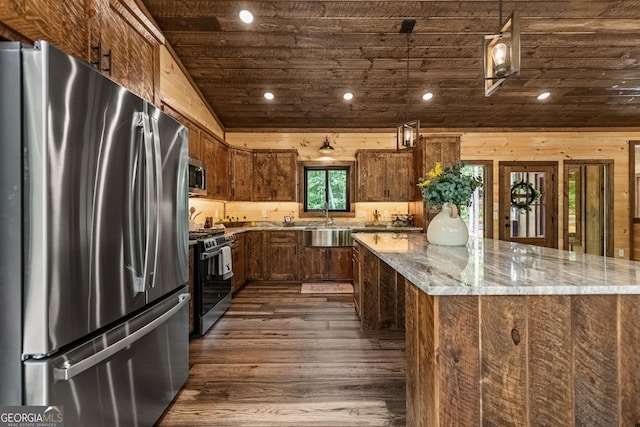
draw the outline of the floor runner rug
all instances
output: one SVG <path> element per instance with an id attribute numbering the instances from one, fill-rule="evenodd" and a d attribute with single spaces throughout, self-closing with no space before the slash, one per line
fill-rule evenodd
<path id="1" fill-rule="evenodd" d="M 353 287 L 350 283 L 328 282 L 319 282 L 315 283 L 303 283 L 301 287 L 301 293 L 353 293 Z"/>

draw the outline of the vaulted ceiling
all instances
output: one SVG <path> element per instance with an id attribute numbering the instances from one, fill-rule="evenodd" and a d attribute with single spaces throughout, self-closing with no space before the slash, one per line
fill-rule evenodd
<path id="1" fill-rule="evenodd" d="M 518 11 L 521 31 L 521 70 L 519 78 L 507 81 L 493 96 L 484 97 L 482 36 L 499 31 L 499 0 L 353 1 L 286 1 L 142 0 L 227 131 L 248 129 L 371 128 L 393 128 L 407 119 L 420 119 L 422 128 L 519 128 L 638 127 L 640 123 L 640 0 L 531 0 L 503 1 L 503 21 L 512 11 Z M 409 39 L 409 99 L 407 95 L 407 35 L 399 32 L 403 19 L 417 20 Z M 240 9 L 250 9 L 256 18 L 250 26 L 237 19 Z M 545 90 L 552 94 L 546 101 L 537 101 L 536 96 Z M 341 99 L 345 91 L 355 94 L 351 102 Z M 424 92 L 432 92 L 434 96 L 429 102 L 421 99 Z M 276 96 L 269 102 L 263 96 L 267 90 Z"/>

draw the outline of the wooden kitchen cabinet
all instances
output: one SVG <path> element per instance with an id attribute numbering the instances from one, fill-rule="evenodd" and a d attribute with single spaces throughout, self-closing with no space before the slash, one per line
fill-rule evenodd
<path id="1" fill-rule="evenodd" d="M 297 190 L 297 150 L 254 150 L 253 155 L 253 174 L 252 197 L 252 201 L 296 201 Z"/>
<path id="2" fill-rule="evenodd" d="M 268 280 L 298 280 L 298 270 L 297 265 L 298 253 L 300 242 L 300 232 L 296 231 L 272 231 L 267 233 L 268 238 L 267 249 Z"/>
<path id="3" fill-rule="evenodd" d="M 321 280 L 352 281 L 352 251 L 351 247 L 303 247 L 300 259 L 300 272 L 301 280 Z"/>
<path id="4" fill-rule="evenodd" d="M 262 280 L 266 279 L 265 250 L 265 236 L 266 232 L 260 231 L 251 231 L 245 234 L 246 264 L 246 280 Z"/>
<path id="5" fill-rule="evenodd" d="M 59 34 L 50 34 L 44 38 L 66 51 L 75 56 L 75 48 L 82 48 L 78 58 L 85 58 L 88 52 L 88 62 L 97 61 L 97 51 L 93 49 L 100 44 L 103 56 L 111 53 L 110 73 L 104 69 L 110 67 L 107 57 L 100 58 L 100 71 L 114 81 L 144 99 L 156 105 L 160 102 L 158 45 L 157 32 L 153 27 L 143 24 L 136 14 L 142 11 L 135 5 L 125 5 L 123 0 L 113 1 L 99 1 L 77 2 L 31 2 L 26 6 L 31 22 L 41 22 L 46 26 L 42 29 L 46 33 L 55 28 Z M 82 18 L 88 25 L 77 26 L 73 19 Z M 84 36 L 82 42 L 66 40 Z M 74 49 L 68 50 L 70 43 L 74 43 Z M 42 38 L 42 32 L 36 38 Z M 55 6 L 44 6 L 48 3 Z M 55 10 L 57 17 L 52 16 Z M 23 1 L 15 4 L 25 4 Z M 36 17 L 41 12 L 41 18 Z"/>
<path id="6" fill-rule="evenodd" d="M 357 165 L 357 188 L 358 202 L 405 202 L 413 199 L 415 183 L 413 151 L 405 151 L 401 152 L 386 150 L 360 150 L 356 153 Z"/>
<path id="7" fill-rule="evenodd" d="M 253 154 L 251 151 L 234 148 L 229 148 L 230 166 L 230 182 L 230 199 L 234 201 L 251 201 L 252 187 Z"/>
<path id="8" fill-rule="evenodd" d="M 305 281 L 310 280 L 324 280 L 326 266 L 327 250 L 326 248 L 316 247 L 304 247 L 301 249 L 302 255 L 300 258 L 300 263 L 299 268 L 301 280 Z"/>
<path id="9" fill-rule="evenodd" d="M 337 247 L 335 248 L 330 248 L 327 252 L 327 279 L 339 281 L 351 281 L 353 277 L 352 252 L 351 247 Z"/>
<path id="10" fill-rule="evenodd" d="M 207 132 L 201 129 L 201 140 L 202 160 L 206 169 L 207 197 L 220 200 L 228 200 L 229 196 L 229 147 Z"/>
<path id="11" fill-rule="evenodd" d="M 232 258 L 232 268 L 233 272 L 232 281 L 232 293 L 235 293 L 246 281 L 246 270 L 245 266 L 246 262 L 246 252 L 244 244 L 244 233 L 235 235 L 235 240 L 231 246 Z"/>
<path id="12" fill-rule="evenodd" d="M 162 110 L 174 118 L 188 129 L 188 152 L 190 157 L 198 160 L 202 160 L 200 133 L 200 127 L 197 125 L 182 114 L 172 108 L 163 102 Z"/>
<path id="13" fill-rule="evenodd" d="M 404 301 L 405 295 L 404 281 L 395 270 L 366 248 L 359 246 L 359 257 L 361 265 L 360 274 L 360 308 L 361 328 L 365 330 L 386 329 L 405 329 L 405 305 Z"/>
<path id="14" fill-rule="evenodd" d="M 354 241 L 352 249 L 352 263 L 353 289 L 354 307 L 357 314 L 361 317 L 361 286 L 361 270 L 360 249 L 360 245 Z"/>

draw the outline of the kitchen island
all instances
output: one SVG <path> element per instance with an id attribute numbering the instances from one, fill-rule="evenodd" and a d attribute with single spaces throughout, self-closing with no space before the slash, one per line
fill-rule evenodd
<path id="1" fill-rule="evenodd" d="M 580 254 L 489 239 L 471 240 L 466 247 L 447 247 L 428 245 L 425 234 L 407 234 L 402 237 L 378 234 L 354 234 L 355 241 L 397 272 L 404 280 L 404 300 L 407 366 L 407 426 L 459 425 L 566 426 L 576 425 L 623 426 L 640 426 L 640 264 L 631 261 Z"/>

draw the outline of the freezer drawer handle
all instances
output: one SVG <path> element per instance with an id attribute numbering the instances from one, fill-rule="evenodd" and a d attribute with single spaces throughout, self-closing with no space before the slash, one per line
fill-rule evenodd
<path id="1" fill-rule="evenodd" d="M 75 364 L 69 365 L 65 362 L 64 368 L 53 368 L 53 376 L 55 380 L 69 380 L 87 370 L 93 367 L 141 338 L 152 331 L 171 318 L 187 304 L 191 296 L 188 294 L 180 294 L 178 298 L 179 303 L 161 316 L 128 336 L 91 356 Z"/>

